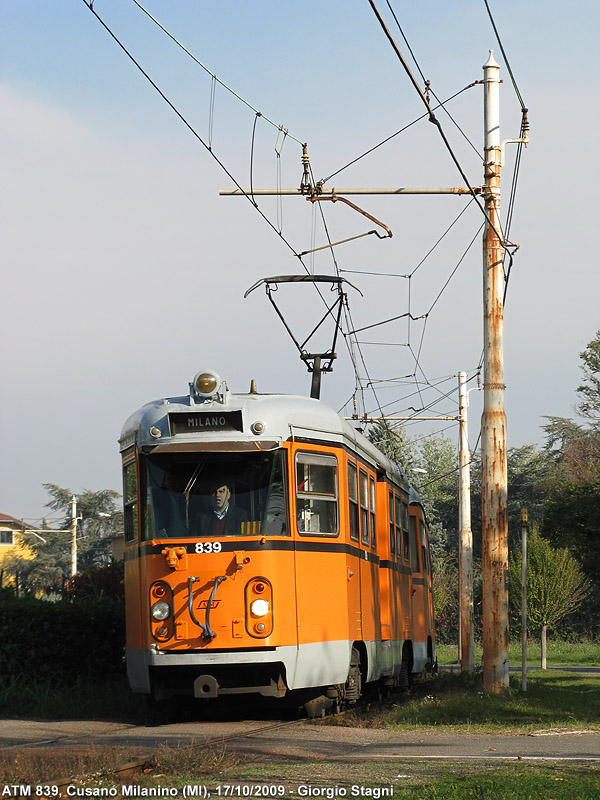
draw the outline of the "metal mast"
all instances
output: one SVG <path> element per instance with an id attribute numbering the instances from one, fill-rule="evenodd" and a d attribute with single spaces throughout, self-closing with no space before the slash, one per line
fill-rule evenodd
<path id="1" fill-rule="evenodd" d="M 484 304 L 484 408 L 481 422 L 482 440 L 482 568 L 483 590 L 483 678 L 484 690 L 495 694 L 507 694 L 509 689 L 508 635 L 508 595 L 506 577 L 508 566 L 506 417 L 504 407 L 503 330 L 503 306 L 504 284 L 503 247 L 500 238 L 500 169 L 502 152 L 499 127 L 499 67 L 490 51 L 489 61 L 484 66 L 484 142 L 485 148 L 484 171 L 485 186 L 484 199 L 487 218 L 483 239 Z"/>
<path id="2" fill-rule="evenodd" d="M 71 577 L 77 573 L 77 523 L 78 519 L 77 514 L 77 500 L 75 496 L 73 496 L 71 502 Z"/>

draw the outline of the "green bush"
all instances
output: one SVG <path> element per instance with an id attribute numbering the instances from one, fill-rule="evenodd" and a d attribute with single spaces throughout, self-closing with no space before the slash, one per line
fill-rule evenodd
<path id="1" fill-rule="evenodd" d="M 56 603 L 35 599 L 13 599 L 2 597 L 0 601 L 0 688 L 5 688 L 15 681 L 40 683 L 47 682 L 74 683 L 79 680 L 107 680 L 124 673 L 125 619 L 124 604 L 114 599 L 65 601 Z"/>
<path id="2" fill-rule="evenodd" d="M 65 594 L 70 599 L 81 599 L 100 600 L 104 598 L 114 598 L 124 603 L 124 561 L 112 561 L 108 564 L 103 566 L 94 566 L 86 568 L 68 579 L 65 586 Z"/>

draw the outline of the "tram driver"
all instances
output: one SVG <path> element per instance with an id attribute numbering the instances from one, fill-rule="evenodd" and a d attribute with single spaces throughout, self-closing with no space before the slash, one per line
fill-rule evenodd
<path id="1" fill-rule="evenodd" d="M 231 499 L 231 484 L 227 481 L 219 481 L 212 485 L 211 498 L 212 512 L 199 514 L 196 519 L 196 525 L 197 535 L 219 537 L 225 535 L 233 535 L 240 534 L 242 523 L 248 520 L 246 512 L 242 509 L 235 506 Z"/>

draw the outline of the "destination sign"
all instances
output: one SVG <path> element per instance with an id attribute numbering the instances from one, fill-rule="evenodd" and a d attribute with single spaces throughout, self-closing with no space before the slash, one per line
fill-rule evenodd
<path id="1" fill-rule="evenodd" d="M 168 414 L 171 435 L 217 431 L 243 431 L 242 412 L 238 411 L 184 412 L 176 412 Z"/>

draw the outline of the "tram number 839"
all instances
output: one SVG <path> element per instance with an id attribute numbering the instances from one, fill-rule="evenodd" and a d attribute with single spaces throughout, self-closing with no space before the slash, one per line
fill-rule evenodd
<path id="1" fill-rule="evenodd" d="M 197 542 L 195 546 L 195 552 L 198 554 L 204 554 L 217 553 L 221 552 L 222 548 L 222 544 L 219 542 Z"/>

